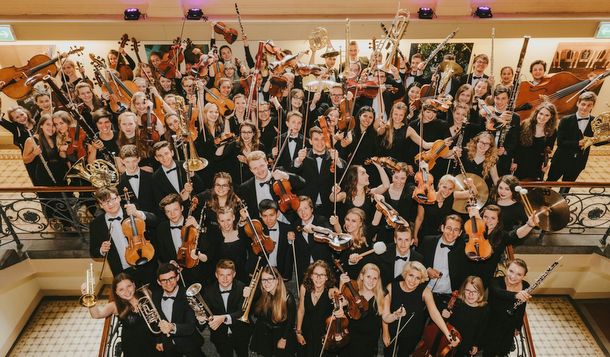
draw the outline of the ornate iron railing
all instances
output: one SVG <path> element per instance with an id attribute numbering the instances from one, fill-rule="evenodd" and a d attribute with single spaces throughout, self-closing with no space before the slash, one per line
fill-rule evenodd
<path id="1" fill-rule="evenodd" d="M 110 315 L 105 320 L 102 337 L 100 342 L 100 346 L 99 350 L 98 357 L 117 357 L 122 356 L 121 337 L 121 331 L 122 327 L 120 321 L 116 315 Z"/>

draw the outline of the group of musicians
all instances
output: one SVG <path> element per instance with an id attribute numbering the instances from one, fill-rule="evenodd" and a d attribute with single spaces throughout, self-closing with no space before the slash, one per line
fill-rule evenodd
<path id="1" fill-rule="evenodd" d="M 521 180 L 575 180 L 586 165 L 589 149 L 582 149 L 584 136 L 592 136 L 591 121 L 596 94 L 586 91 L 579 95 L 576 113 L 560 118 L 554 105 L 544 101 L 524 121 L 514 112 L 515 70 L 503 67 L 498 85 L 485 72 L 491 59 L 485 54 L 476 55 L 471 73 L 451 76 L 460 68 L 448 54 L 435 75 L 427 78 L 422 74 L 427 63 L 419 53 L 387 65 L 376 51 L 371 58 L 360 57 L 357 42 L 350 42 L 346 61 L 337 65 L 338 52 L 327 47 L 322 65 L 302 65 L 300 57 L 267 42 L 253 58 L 244 35 L 245 62 L 237 60 L 228 44 L 205 55 L 195 50 L 195 60 L 182 62 L 167 57 L 153 52 L 149 62 L 136 63 L 122 47 L 107 54 L 109 66 L 93 75 L 103 90 L 100 97 L 88 74 L 70 58 L 61 56 L 56 91 L 34 93 L 34 113 L 22 106 L 9 109 L 0 124 L 11 132 L 34 185 L 63 187 L 66 175 L 77 162 L 93 163 L 103 160 L 116 166 L 120 175 L 116 186 L 101 187 L 93 194 L 101 212 L 90 222 L 90 253 L 93 258 L 103 258 L 114 275 L 111 303 L 88 308 L 94 319 L 117 314 L 122 324 L 123 355 L 202 356 L 202 330 L 208 327 L 218 355 L 307 356 L 332 355 L 377 356 L 380 336 L 387 356 L 405 356 L 422 350 L 424 327 L 428 323 L 457 350 L 456 356 L 506 356 L 513 347 L 513 337 L 520 332 L 525 304 L 508 314 L 515 301 L 528 301 L 527 264 L 521 259 L 502 260 L 505 249 L 529 234 L 540 223 L 536 214 L 527 215 L 516 188 Z M 472 178 L 460 185 L 455 176 L 461 173 L 477 174 L 492 192 L 482 210 L 471 204 L 461 213 L 454 210 L 456 200 L 477 201 Z M 475 220 L 493 251 L 473 261 L 467 247 Z M 157 334 L 151 332 L 140 301 L 142 285 L 152 289 L 149 299 L 160 315 Z M 200 296 L 209 307 L 210 317 L 193 311 L 186 294 L 194 284 L 202 284 Z M 124 102 L 124 92 L 109 91 L 104 79 L 125 89 L 132 80 L 136 88 Z M 530 69 L 536 83 L 543 79 L 546 63 L 535 60 Z M 68 98 L 75 106 L 57 107 L 56 96 Z M 198 238 L 184 254 L 186 235 L 193 234 Z M 498 264 L 505 264 L 504 276 L 496 276 Z M 134 239 L 146 244 L 134 250 Z M 96 134 L 89 138 L 87 126 Z"/>

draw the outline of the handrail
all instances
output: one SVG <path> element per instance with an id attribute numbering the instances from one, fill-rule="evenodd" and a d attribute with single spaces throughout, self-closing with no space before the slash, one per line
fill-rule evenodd
<path id="1" fill-rule="evenodd" d="M 48 192 L 46 193 L 54 192 L 58 193 L 67 192 L 95 192 L 98 188 L 91 186 L 34 186 L 30 187 L 14 186 L 8 187 L 0 187 L 0 193 L 27 193 Z"/>
<path id="2" fill-rule="evenodd" d="M 117 334 L 117 324 L 120 324 L 117 315 L 113 315 L 113 314 L 105 318 L 105 320 L 99 348 L 98 357 L 103 357 L 114 356 L 115 350 L 115 343 L 112 343 L 114 338 L 116 340 L 115 334 Z M 112 302 L 113 300 L 112 294 L 109 294 L 108 303 Z"/>
<path id="3" fill-rule="evenodd" d="M 113 317 L 113 315 L 111 315 L 105 318 L 105 319 L 102 336 L 100 342 L 98 357 L 102 357 L 106 356 L 107 342 L 110 334 L 111 324 Z"/>
<path id="4" fill-rule="evenodd" d="M 529 322 L 526 311 L 523 316 L 523 329 L 525 332 L 525 338 L 527 342 L 528 353 L 529 351 L 528 357 L 536 357 L 536 354 Z M 506 248 L 506 253 L 509 260 L 514 260 L 514 251 L 512 245 L 508 245 Z"/>

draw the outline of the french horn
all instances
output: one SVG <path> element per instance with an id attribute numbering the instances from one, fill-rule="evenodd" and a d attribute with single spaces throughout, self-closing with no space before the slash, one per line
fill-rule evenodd
<path id="1" fill-rule="evenodd" d="M 65 179 L 68 184 L 70 184 L 71 179 L 79 178 L 91 183 L 94 187 L 98 188 L 110 186 L 116 186 L 119 182 L 119 175 L 118 171 L 114 165 L 107 161 L 99 159 L 91 163 L 86 163 L 84 156 L 73 165 L 65 175 Z"/>

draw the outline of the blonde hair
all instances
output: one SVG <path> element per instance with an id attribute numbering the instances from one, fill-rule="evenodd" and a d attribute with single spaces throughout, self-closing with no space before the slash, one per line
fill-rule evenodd
<path id="1" fill-rule="evenodd" d="M 470 284 L 476 289 L 479 294 L 479 297 L 476 302 L 476 306 L 483 306 L 487 304 L 485 297 L 485 290 L 483 282 L 481 278 L 477 276 L 468 276 L 462 284 L 460 288 L 458 297 L 463 301 L 465 301 L 465 290 L 467 285 Z"/>
<path id="2" fill-rule="evenodd" d="M 261 276 L 264 273 L 274 276 L 277 282 L 277 285 L 273 294 L 271 294 L 263 289 L 262 284 L 259 284 L 260 296 L 256 304 L 255 309 L 256 312 L 261 315 L 267 315 L 270 309 L 271 311 L 271 319 L 273 323 L 279 323 L 287 320 L 288 315 L 287 310 L 287 291 L 282 277 L 276 267 L 265 266 L 262 271 Z"/>
<path id="3" fill-rule="evenodd" d="M 353 236 L 353 244 L 351 249 L 356 249 L 368 246 L 364 232 L 364 226 L 366 217 L 366 213 L 362 209 L 357 207 L 353 207 L 347 211 L 346 215 L 353 214 L 357 216 L 360 220 L 360 226 L 356 233 Z"/>
<path id="4" fill-rule="evenodd" d="M 402 275 L 403 279 L 406 279 L 407 274 L 411 271 L 416 271 L 420 272 L 421 276 L 421 283 L 428 281 L 429 279 L 427 271 L 423 264 L 417 261 L 408 261 L 403 268 Z"/>
<path id="5" fill-rule="evenodd" d="M 495 138 L 488 132 L 485 131 L 478 134 L 468 142 L 467 146 L 468 154 L 468 160 L 474 161 L 477 149 L 476 148 L 477 144 L 482 137 L 487 137 L 490 141 L 490 145 L 485 154 L 485 158 L 483 162 L 482 178 L 486 178 L 490 171 L 493 166 L 496 165 L 498 158 L 497 149 L 495 145 Z"/>
<path id="6" fill-rule="evenodd" d="M 364 275 L 368 272 L 372 270 L 376 272 L 378 277 L 377 284 L 372 288 L 374 298 L 376 303 L 378 307 L 378 314 L 381 315 L 384 309 L 384 298 L 385 294 L 382 286 L 381 275 L 380 270 L 378 266 L 372 263 L 368 263 L 363 266 L 360 272 L 357 281 L 359 290 L 362 291 L 364 288 Z"/>

